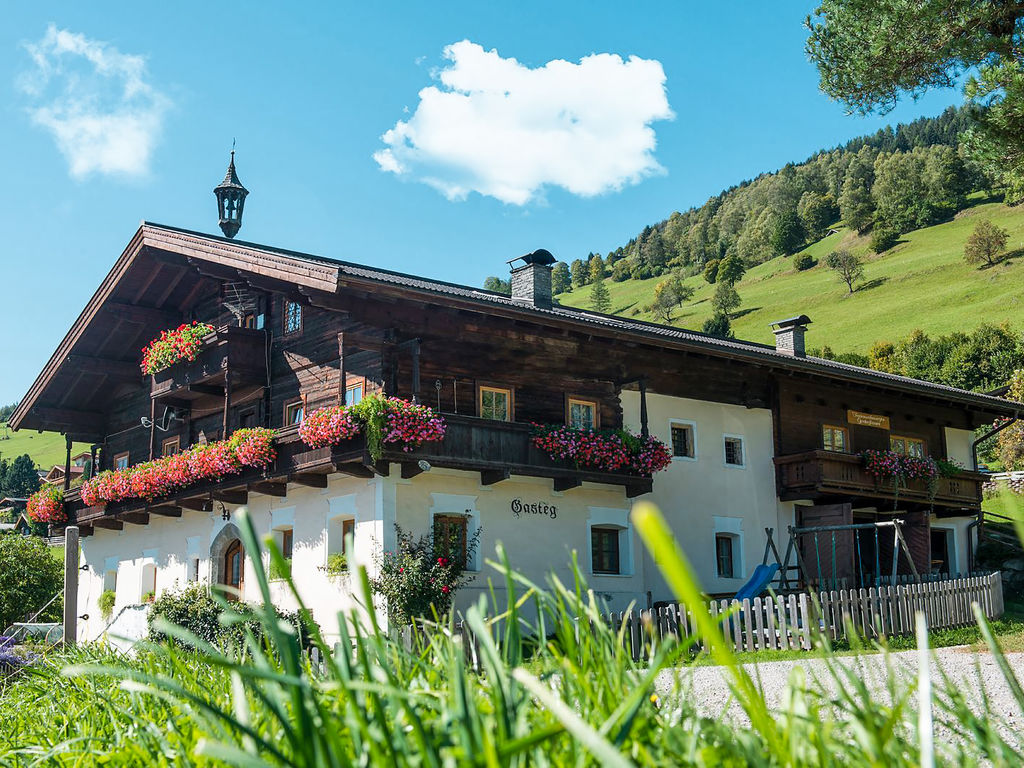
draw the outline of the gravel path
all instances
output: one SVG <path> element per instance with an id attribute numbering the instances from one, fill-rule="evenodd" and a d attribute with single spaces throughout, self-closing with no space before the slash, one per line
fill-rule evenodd
<path id="1" fill-rule="evenodd" d="M 991 654 L 974 652 L 962 647 L 937 649 L 932 666 L 933 687 L 939 688 L 943 684 L 937 673 L 936 664 L 966 694 L 976 712 L 981 712 L 981 687 L 988 694 L 992 710 L 1001 714 L 1006 730 L 1020 733 L 1024 726 L 1024 718 Z M 718 719 L 724 717 L 740 724 L 749 722 L 732 695 L 722 667 L 702 666 L 663 671 L 656 681 L 656 690 L 667 699 L 671 701 L 677 678 L 680 694 L 696 705 L 699 715 Z M 756 682 L 759 678 L 762 692 L 770 708 L 777 710 L 790 673 L 796 667 L 802 667 L 807 675 L 809 686 L 827 691 L 831 698 L 837 691 L 834 675 L 829 674 L 826 661 L 818 658 L 768 662 L 744 665 Z M 867 682 L 873 698 L 888 702 L 886 658 L 881 653 L 858 656 L 837 656 L 832 659 L 833 663 L 856 671 L 859 677 Z M 893 673 L 906 685 L 917 678 L 917 650 L 889 653 Z M 1018 679 L 1024 680 L 1024 653 L 1013 653 L 1006 656 Z"/>

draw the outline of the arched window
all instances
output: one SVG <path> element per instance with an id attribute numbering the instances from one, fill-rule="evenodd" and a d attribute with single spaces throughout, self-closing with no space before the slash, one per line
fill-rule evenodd
<path id="1" fill-rule="evenodd" d="M 224 555 L 224 584 L 228 586 L 232 587 L 242 594 L 244 587 L 244 567 L 245 551 L 240 541 L 236 539 L 228 545 Z"/>

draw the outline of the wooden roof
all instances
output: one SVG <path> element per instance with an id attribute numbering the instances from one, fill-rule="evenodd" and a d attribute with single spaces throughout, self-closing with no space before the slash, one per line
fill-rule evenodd
<path id="1" fill-rule="evenodd" d="M 439 303 L 572 331 L 741 360 L 762 366 L 872 386 L 965 406 L 988 413 L 1011 415 L 1024 411 L 1024 406 L 1004 399 L 825 360 L 780 354 L 772 347 L 745 341 L 720 339 L 692 331 L 555 305 L 548 310 L 530 306 L 493 292 L 361 265 L 144 222 L 57 348 L 9 420 L 13 429 L 57 430 L 83 441 L 100 440 L 112 391 L 125 384 L 139 385 L 141 348 L 164 329 L 180 324 L 196 301 L 219 290 L 220 283 L 241 280 L 255 288 L 299 296 L 313 304 L 330 308 L 332 295 L 350 286 L 385 294 Z"/>

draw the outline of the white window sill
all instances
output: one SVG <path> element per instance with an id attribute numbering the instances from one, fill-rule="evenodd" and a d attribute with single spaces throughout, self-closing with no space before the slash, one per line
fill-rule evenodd
<path id="1" fill-rule="evenodd" d="M 621 573 L 617 574 L 609 573 L 591 573 L 591 578 L 610 578 L 614 579 L 633 578 L 636 574 L 628 573 Z"/>
<path id="2" fill-rule="evenodd" d="M 673 462 L 679 461 L 680 462 L 689 462 L 693 463 L 698 461 L 698 458 L 695 456 L 673 456 L 672 459 Z"/>

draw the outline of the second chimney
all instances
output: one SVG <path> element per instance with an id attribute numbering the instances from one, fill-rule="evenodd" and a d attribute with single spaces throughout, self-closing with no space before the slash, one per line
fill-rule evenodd
<path id="1" fill-rule="evenodd" d="M 771 324 L 775 338 L 777 352 L 797 357 L 806 357 L 805 340 L 806 326 L 812 322 L 805 314 L 795 317 L 773 322 Z"/>
<path id="2" fill-rule="evenodd" d="M 510 265 L 521 260 L 524 264 L 511 268 L 511 299 L 537 308 L 550 309 L 552 305 L 552 266 L 556 261 L 553 255 L 545 249 L 540 249 L 533 252 L 509 261 Z"/>

